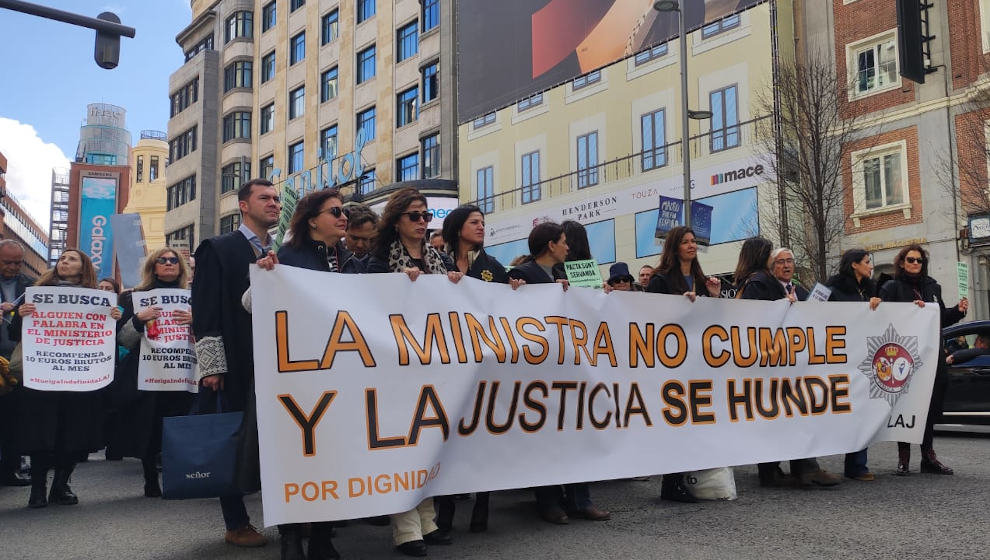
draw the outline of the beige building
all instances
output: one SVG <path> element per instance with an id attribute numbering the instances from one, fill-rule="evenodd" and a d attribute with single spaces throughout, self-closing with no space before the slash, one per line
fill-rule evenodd
<path id="1" fill-rule="evenodd" d="M 262 176 L 303 189 L 336 184 L 372 205 L 387 195 L 396 181 L 455 178 L 453 79 L 453 1 L 423 0 L 324 2 L 313 0 L 223 0 L 210 2 L 193 1 L 193 22 L 176 37 L 188 60 L 171 78 L 172 117 L 169 122 L 170 162 L 168 172 L 169 194 L 166 230 L 169 239 L 186 241 L 192 250 L 202 238 L 235 229 L 239 222 L 235 192 L 245 178 Z M 429 194 L 456 202 L 456 188 L 437 181 Z"/>
<path id="2" fill-rule="evenodd" d="M 587 227 L 592 252 L 606 275 L 609 264 L 623 260 L 635 271 L 643 264 L 656 264 L 662 245 L 655 237 L 661 196 L 683 198 L 680 73 L 678 41 L 674 39 L 459 126 L 459 180 L 461 201 L 475 201 L 487 214 L 486 250 L 506 264 L 516 256 L 528 253 L 526 239 L 533 225 L 544 220 L 577 220 Z M 776 58 L 785 55 L 774 49 L 773 17 L 782 22 L 776 29 L 779 46 L 793 45 L 788 2 L 765 3 L 725 17 L 688 36 L 689 102 L 691 109 L 713 111 L 713 119 L 691 122 L 692 199 L 711 206 L 711 246 L 699 257 L 707 274 L 726 274 L 734 270 L 741 240 L 756 234 L 777 238 L 765 217 L 776 211 L 776 196 L 756 134 L 756 122 L 769 117 L 760 113 L 758 99 L 771 82 Z"/>
<path id="3" fill-rule="evenodd" d="M 145 130 L 140 133 L 139 142 L 132 148 L 130 156 L 131 178 L 131 185 L 127 204 L 124 209 L 124 213 L 136 213 L 140 215 L 146 246 L 149 251 L 165 246 L 166 181 L 165 174 L 165 165 L 168 159 L 168 146 L 165 133 L 151 130 Z"/>

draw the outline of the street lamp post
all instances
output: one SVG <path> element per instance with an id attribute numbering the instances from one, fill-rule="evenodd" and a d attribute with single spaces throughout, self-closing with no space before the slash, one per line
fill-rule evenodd
<path id="1" fill-rule="evenodd" d="M 687 42 L 684 13 L 681 9 L 677 0 L 659 0 L 654 3 L 654 9 L 660 12 L 677 12 L 678 19 L 680 62 L 682 125 L 683 198 L 684 226 L 691 227 L 691 186 L 689 118 L 699 120 L 711 117 L 711 111 L 693 111 L 689 109 L 688 100 L 688 87 Z"/>

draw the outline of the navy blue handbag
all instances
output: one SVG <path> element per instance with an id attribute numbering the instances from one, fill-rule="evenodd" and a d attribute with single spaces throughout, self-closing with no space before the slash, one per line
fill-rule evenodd
<path id="1" fill-rule="evenodd" d="M 236 465 L 240 440 L 238 436 L 243 420 L 243 412 L 221 412 L 220 393 L 217 393 L 217 413 L 201 414 L 163 418 L 162 456 L 163 498 L 176 500 L 202 498 L 211 498 L 240 494 L 236 481 Z M 198 406 L 203 399 L 197 399 Z"/>

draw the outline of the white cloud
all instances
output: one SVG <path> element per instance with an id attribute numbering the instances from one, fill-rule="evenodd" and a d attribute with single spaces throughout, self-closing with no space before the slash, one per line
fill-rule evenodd
<path id="1" fill-rule="evenodd" d="M 52 169 L 67 171 L 71 162 L 56 144 L 46 142 L 40 138 L 33 126 L 10 119 L 0 117 L 0 151 L 6 156 L 8 163 L 6 177 L 7 189 L 35 219 L 44 231 L 48 229 L 51 192 Z"/>

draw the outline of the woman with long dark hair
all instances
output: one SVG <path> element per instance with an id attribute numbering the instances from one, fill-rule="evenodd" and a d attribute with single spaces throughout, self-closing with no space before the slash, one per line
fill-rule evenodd
<path id="1" fill-rule="evenodd" d="M 837 273 L 828 279 L 825 285 L 832 290 L 827 301 L 854 302 L 861 302 L 868 303 L 871 310 L 875 310 L 881 301 L 876 295 L 876 286 L 872 280 L 873 266 L 869 252 L 862 249 L 854 248 L 844 252 L 841 258 Z M 845 454 L 844 476 L 861 481 L 875 481 L 875 475 L 869 469 L 867 465 L 868 456 L 867 449 Z"/>
<path id="2" fill-rule="evenodd" d="M 579 222 L 572 220 L 566 220 L 560 224 L 567 240 L 568 249 L 564 260 L 553 267 L 555 279 L 567 279 L 566 272 L 563 262 L 569 262 L 587 260 L 593 259 L 590 248 L 590 243 L 587 234 L 586 228 Z"/>
<path id="3" fill-rule="evenodd" d="M 561 283 L 566 291 L 569 283 L 564 279 L 554 279 L 554 267 L 564 262 L 568 254 L 569 247 L 567 237 L 562 226 L 552 222 L 545 222 L 534 227 L 528 238 L 528 246 L 532 259 L 510 270 L 509 278 L 524 280 L 527 284 Z M 589 483 L 584 482 L 570 484 L 539 487 L 534 489 L 539 513 L 542 519 L 552 524 L 568 524 L 569 515 L 595 521 L 602 521 L 610 519 L 610 513 L 600 509 L 591 502 Z"/>
<path id="4" fill-rule="evenodd" d="M 112 430 L 110 440 L 112 449 L 121 456 L 141 458 L 144 477 L 144 496 L 149 497 L 160 497 L 162 493 L 158 477 L 157 458 L 161 448 L 163 417 L 187 415 L 194 399 L 191 393 L 184 391 L 146 391 L 137 389 L 141 343 L 147 324 L 158 319 L 162 311 L 160 307 L 152 306 L 135 313 L 132 293 L 158 289 L 185 289 L 189 275 L 189 268 L 177 250 L 165 247 L 153 251 L 145 260 L 141 270 L 143 279 L 133 290 L 122 295 L 118 303 L 123 309 L 122 319 L 118 325 L 118 340 L 124 344 L 128 351 L 118 367 L 119 376 L 113 381 L 116 385 L 127 384 L 127 388 L 119 387 L 115 392 L 119 395 L 129 395 L 125 402 L 119 402 L 117 412 L 118 420 Z M 176 324 L 184 326 L 192 325 L 192 313 L 188 310 L 175 310 L 174 315 Z"/>
<path id="5" fill-rule="evenodd" d="M 903 302 L 913 302 L 921 308 L 928 302 L 937 304 L 940 310 L 940 328 L 944 328 L 956 323 L 964 317 L 968 309 L 968 299 L 964 297 L 955 307 L 947 308 L 943 302 L 941 286 L 928 275 L 928 254 L 918 243 L 902 248 L 894 260 L 895 273 L 893 279 L 883 284 L 879 294 L 882 301 Z M 947 475 L 951 475 L 954 471 L 939 461 L 933 449 L 934 423 L 941 416 L 948 375 L 945 362 L 946 356 L 944 347 L 940 344 L 939 359 L 922 444 L 921 472 Z M 903 442 L 898 442 L 898 463 L 895 474 L 904 476 L 909 474 L 910 444 Z"/>
<path id="6" fill-rule="evenodd" d="M 21 449 L 31 455 L 31 491 L 28 506 L 33 508 L 45 507 L 50 501 L 59 505 L 75 505 L 79 500 L 69 486 L 68 482 L 80 454 L 102 444 L 101 423 L 101 399 L 98 391 L 41 391 L 23 387 L 20 405 Z M 62 253 L 55 266 L 44 273 L 34 285 L 39 286 L 96 288 L 96 274 L 91 259 L 79 249 L 66 249 Z M 18 308 L 19 319 L 35 313 L 35 304 L 25 303 Z M 54 467 L 55 473 L 51 491 L 46 498 L 47 472 Z M 114 307 L 109 314 L 116 320 L 121 318 L 121 311 Z"/>
<path id="7" fill-rule="evenodd" d="M 444 258 L 437 250 L 426 243 L 427 228 L 434 215 L 428 208 L 426 197 L 413 187 L 405 187 L 396 191 L 389 197 L 378 224 L 377 240 L 368 267 L 368 273 L 403 272 L 414 282 L 421 274 L 445 274 L 454 284 L 460 280 L 465 274 L 455 270 L 449 270 Z M 409 511 L 392 515 L 393 541 L 398 551 L 410 556 L 426 556 L 427 544 L 448 545 L 452 542 L 448 532 L 435 524 L 434 498 L 428 498 Z"/>

